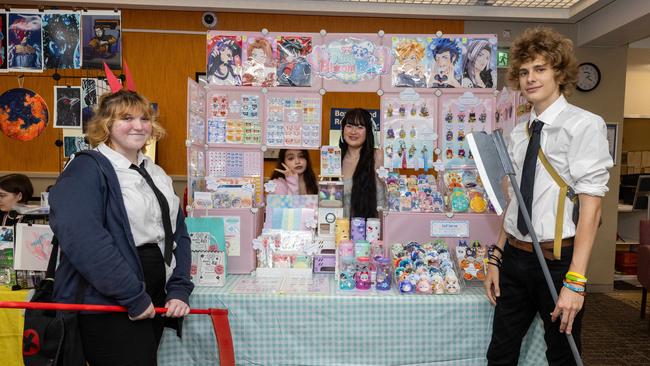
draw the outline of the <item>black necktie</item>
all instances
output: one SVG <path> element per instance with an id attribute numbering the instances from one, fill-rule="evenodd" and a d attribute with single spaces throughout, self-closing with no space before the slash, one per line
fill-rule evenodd
<path id="1" fill-rule="evenodd" d="M 538 151 L 540 148 L 540 141 L 541 131 L 544 123 L 536 119 L 532 124 L 531 132 L 528 146 L 527 148 L 524 162 L 520 187 L 525 206 L 532 220 L 532 207 L 534 188 L 535 176 Z M 521 210 L 519 210 L 518 213 L 517 228 L 523 236 L 527 235 L 529 232 L 528 228 L 525 223 Z"/>
<path id="2" fill-rule="evenodd" d="M 170 211 L 167 199 L 165 197 L 161 191 L 156 187 L 151 177 L 144 167 L 144 160 L 140 167 L 134 164 L 129 167 L 135 170 L 142 176 L 153 191 L 157 199 L 161 209 L 162 220 L 165 233 L 164 261 L 169 266 L 171 265 L 173 242 L 173 235 L 170 217 Z"/>

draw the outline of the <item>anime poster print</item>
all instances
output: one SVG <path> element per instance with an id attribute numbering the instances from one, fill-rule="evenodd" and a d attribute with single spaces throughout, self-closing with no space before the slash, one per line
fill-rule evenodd
<path id="1" fill-rule="evenodd" d="M 382 137 L 384 156 L 384 167 L 391 169 L 398 169 L 403 168 L 428 170 L 432 168 L 433 162 L 434 142 L 437 138 L 434 121 L 435 109 L 434 99 L 421 97 L 411 89 L 409 93 L 402 93 L 398 95 L 385 95 L 382 99 L 382 114 L 384 121 L 382 128 Z"/>
<path id="2" fill-rule="evenodd" d="M 46 128 L 49 116 L 47 104 L 42 97 L 29 89 L 17 88 L 5 91 L 0 97 L 0 130 L 9 137 L 21 141 L 29 141 L 39 136 Z"/>
<path id="3" fill-rule="evenodd" d="M 87 12 L 82 15 L 82 67 L 88 69 L 103 69 L 104 62 L 112 69 L 121 69 L 121 47 L 122 43 L 121 34 L 121 14 L 118 12 Z"/>
<path id="4" fill-rule="evenodd" d="M 52 239 L 54 234 L 48 225 L 30 225 L 20 223 L 16 225 L 16 231 L 15 235 L 16 241 L 15 246 L 14 269 L 19 270 L 44 271 L 47 269 L 48 262 L 52 247 Z"/>
<path id="5" fill-rule="evenodd" d="M 462 65 L 462 80 L 461 84 L 463 88 L 497 88 L 497 37 L 493 38 L 463 38 L 461 43 L 463 48 Z"/>
<path id="6" fill-rule="evenodd" d="M 440 146 L 443 163 L 448 167 L 453 167 L 474 166 L 474 160 L 465 137 L 469 133 L 475 131 L 490 131 L 493 129 L 494 103 L 494 97 L 490 94 L 476 95 L 470 92 L 466 92 L 463 94 L 449 95 L 449 94 L 441 96 L 439 102 L 440 107 L 439 116 L 441 127 Z"/>
<path id="7" fill-rule="evenodd" d="M 426 57 L 427 53 L 427 47 L 431 41 L 431 38 L 424 38 L 418 37 L 414 38 L 398 37 L 392 37 L 392 52 L 395 59 L 391 72 L 392 78 L 392 87 L 427 87 L 427 81 L 430 73 L 429 68 L 430 60 Z"/>
<path id="8" fill-rule="evenodd" d="M 334 40 L 323 46 L 317 46 L 316 49 L 317 68 L 316 72 L 318 76 L 328 79 L 335 79 L 344 83 L 353 84 L 364 80 L 373 79 L 386 73 L 388 68 L 386 64 L 389 58 L 387 54 L 387 49 L 368 39 L 350 37 Z"/>
<path id="9" fill-rule="evenodd" d="M 44 66 L 48 69 L 77 69 L 81 68 L 80 27 L 81 21 L 80 13 L 47 13 L 42 16 L 43 24 Z"/>
<path id="10" fill-rule="evenodd" d="M 311 86 L 311 66 L 307 59 L 308 55 L 312 52 L 312 37 L 306 36 L 276 36 L 276 42 L 279 54 L 279 60 L 277 72 L 278 86 L 307 87 Z"/>
<path id="11" fill-rule="evenodd" d="M 55 86 L 54 95 L 55 102 L 54 121 L 54 128 L 81 128 L 81 87 L 59 86 Z"/>
<path id="12" fill-rule="evenodd" d="M 436 88 L 460 88 L 462 76 L 462 50 L 461 39 L 457 38 L 433 38 L 427 46 L 427 55 L 432 62 L 431 67 L 431 72 L 429 82 L 429 87 Z"/>
<path id="13" fill-rule="evenodd" d="M 207 35 L 207 74 L 208 82 L 217 85 L 226 85 L 237 86 L 242 85 L 241 72 L 242 40 L 242 36 L 221 35 L 214 31 L 210 31 Z"/>
<path id="14" fill-rule="evenodd" d="M 277 67 L 276 61 L 277 57 L 277 45 L 272 38 L 266 37 L 249 37 L 243 36 L 243 63 L 242 86 L 272 87 L 277 85 L 276 73 Z"/>
<path id="15" fill-rule="evenodd" d="M 15 71 L 42 71 L 43 48 L 42 43 L 42 20 L 40 14 L 31 14 L 9 13 L 8 20 L 8 43 L 7 58 L 8 68 Z"/>
<path id="16" fill-rule="evenodd" d="M 7 69 L 7 34 L 5 33 L 7 29 L 6 24 L 7 26 L 7 14 L 3 13 L 0 13 L 0 72 Z"/>

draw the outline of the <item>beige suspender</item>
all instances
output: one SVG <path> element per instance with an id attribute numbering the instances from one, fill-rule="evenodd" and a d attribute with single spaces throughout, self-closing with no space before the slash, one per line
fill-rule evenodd
<path id="1" fill-rule="evenodd" d="M 561 250 L 563 227 L 565 197 L 570 199 L 575 205 L 577 199 L 577 195 L 570 193 L 570 187 L 553 167 L 544 154 L 540 146 L 538 153 L 538 157 L 547 171 L 560 189 L 558 197 L 558 202 L 556 216 L 555 230 L 553 250 L 554 258 L 559 260 L 561 257 Z M 526 132 L 529 136 L 529 127 L 527 123 L 526 128 Z M 532 212 L 531 214 L 531 220 L 532 218 Z"/>

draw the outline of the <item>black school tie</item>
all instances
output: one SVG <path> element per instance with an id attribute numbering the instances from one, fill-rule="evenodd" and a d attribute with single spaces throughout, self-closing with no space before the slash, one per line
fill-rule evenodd
<path id="1" fill-rule="evenodd" d="M 170 217 L 170 211 L 167 199 L 165 197 L 161 191 L 155 186 L 153 180 L 144 167 L 145 161 L 143 161 L 140 167 L 134 164 L 131 164 L 130 169 L 136 170 L 145 180 L 153 191 L 157 199 L 161 209 L 162 218 L 165 235 L 164 262 L 169 266 L 171 266 L 173 242 L 173 235 Z"/>
<path id="2" fill-rule="evenodd" d="M 528 146 L 526 152 L 523 168 L 520 188 L 525 206 L 532 220 L 532 208 L 537 157 L 540 146 L 541 131 L 544 123 L 536 119 L 532 124 L 531 133 Z M 521 209 L 518 212 L 517 228 L 523 236 L 526 236 L 529 232 L 528 228 L 525 223 Z"/>

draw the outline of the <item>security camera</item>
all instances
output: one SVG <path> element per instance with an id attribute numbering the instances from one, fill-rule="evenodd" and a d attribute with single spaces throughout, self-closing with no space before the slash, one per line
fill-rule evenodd
<path id="1" fill-rule="evenodd" d="M 202 24 L 207 28 L 212 28 L 216 27 L 218 21 L 217 18 L 216 14 L 212 12 L 204 12 L 202 16 Z"/>

